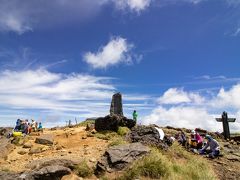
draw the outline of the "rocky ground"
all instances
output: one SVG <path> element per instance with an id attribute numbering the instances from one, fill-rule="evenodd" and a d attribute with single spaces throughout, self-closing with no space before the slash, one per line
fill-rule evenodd
<path id="1" fill-rule="evenodd" d="M 86 131 L 84 126 L 75 126 L 77 127 L 72 127 L 48 129 L 44 129 L 44 133 L 33 133 L 29 136 L 16 140 L 11 139 L 12 143 L 3 136 L 0 136 L 0 179 L 7 179 L 6 176 L 10 179 L 16 179 L 20 174 L 22 178 L 31 176 L 32 179 L 42 179 L 38 172 L 47 172 L 51 180 L 51 172 L 57 172 L 60 178 L 64 180 L 69 179 L 83 179 L 78 177 L 73 169 L 73 167 L 82 162 L 86 162 L 88 166 L 94 169 L 104 156 L 108 150 L 107 154 L 111 156 L 110 150 L 114 154 L 115 149 L 107 149 L 112 140 L 108 138 L 101 138 L 95 135 L 95 132 Z M 240 175 L 239 168 L 240 170 L 240 144 L 234 141 L 226 141 L 222 140 L 220 141 L 224 156 L 213 160 L 205 158 L 207 162 L 211 165 L 218 179 L 239 179 Z M 169 128 L 165 128 L 164 130 L 167 135 L 173 135 L 179 131 L 179 129 Z M 109 171 L 109 177 L 114 178 L 116 174 Z M 97 179 L 96 175 L 92 175 L 85 179 Z M 125 161 L 128 162 L 128 159 L 124 158 L 120 158 L 121 162 Z M 69 175 L 62 177 L 60 173 Z M 140 156 L 142 152 L 138 151 L 137 152 Z M 115 157 L 112 158 L 116 161 Z"/>

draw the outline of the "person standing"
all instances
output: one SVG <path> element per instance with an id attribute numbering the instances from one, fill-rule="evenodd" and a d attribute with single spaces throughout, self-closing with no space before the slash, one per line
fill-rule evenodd
<path id="1" fill-rule="evenodd" d="M 134 110 L 132 116 L 133 114 L 133 120 L 136 121 L 137 121 L 138 114 L 137 114 L 136 110 Z"/>

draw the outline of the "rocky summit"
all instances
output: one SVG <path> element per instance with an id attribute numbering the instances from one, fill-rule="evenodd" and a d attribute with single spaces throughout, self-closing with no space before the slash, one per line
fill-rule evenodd
<path id="1" fill-rule="evenodd" d="M 130 129 L 126 127 L 118 129 L 118 131 L 103 131 L 97 132 L 92 128 L 85 128 L 89 126 L 93 127 L 94 123 L 87 122 L 71 127 L 63 127 L 48 129 L 44 129 L 44 132 L 36 133 L 22 137 L 15 137 L 8 140 L 6 132 L 0 136 L 0 147 L 1 151 L 0 162 L 0 180 L 11 180 L 15 179 L 24 180 L 60 180 L 83 179 L 143 179 L 171 179 L 175 177 L 182 179 L 186 177 L 194 180 L 193 176 L 199 178 L 205 175 L 211 179 L 218 179 L 222 180 L 229 179 L 238 179 L 240 164 L 240 142 L 233 139 L 227 140 L 216 137 L 220 144 L 222 153 L 220 157 L 215 159 L 211 159 L 195 154 L 181 146 L 176 142 L 169 143 L 169 137 L 173 136 L 181 131 L 185 132 L 188 137 L 190 136 L 190 130 L 170 127 L 162 128 L 166 136 L 162 141 L 155 125 L 145 126 L 139 125 L 135 126 Z M 201 166 L 202 169 L 200 174 L 192 169 Z M 181 169 L 174 172 L 174 168 Z M 127 130 L 124 134 L 122 130 Z"/>

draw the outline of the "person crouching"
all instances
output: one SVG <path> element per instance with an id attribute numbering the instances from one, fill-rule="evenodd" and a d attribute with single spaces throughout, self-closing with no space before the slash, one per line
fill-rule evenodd
<path id="1" fill-rule="evenodd" d="M 201 154 L 207 153 L 208 155 L 208 157 L 213 158 L 214 158 L 218 156 L 219 156 L 220 152 L 220 147 L 218 142 L 209 135 L 206 135 L 207 143 L 200 151 L 200 155 Z M 210 147 L 210 149 L 209 150 L 206 148 Z"/>

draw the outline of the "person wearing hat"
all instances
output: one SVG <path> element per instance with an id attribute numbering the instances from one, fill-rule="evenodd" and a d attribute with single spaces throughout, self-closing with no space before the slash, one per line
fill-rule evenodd
<path id="1" fill-rule="evenodd" d="M 200 154 L 204 154 L 204 152 L 209 153 L 209 157 L 213 158 L 218 156 L 220 153 L 220 147 L 218 142 L 209 135 L 206 135 L 207 143 L 200 151 Z M 208 147 L 210 147 L 210 150 L 207 150 Z"/>
<path id="2" fill-rule="evenodd" d="M 189 144 L 196 149 L 201 149 L 203 144 L 203 139 L 200 135 L 199 133 L 198 133 L 194 130 L 191 131 L 191 136 L 190 143 Z"/>

